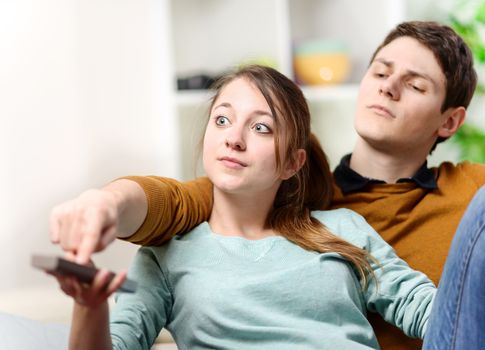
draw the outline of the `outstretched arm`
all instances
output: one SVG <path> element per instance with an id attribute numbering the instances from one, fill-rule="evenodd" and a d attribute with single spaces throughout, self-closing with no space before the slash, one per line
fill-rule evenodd
<path id="1" fill-rule="evenodd" d="M 89 189 L 76 198 L 59 205 L 52 210 L 49 224 L 50 238 L 53 243 L 60 244 L 65 251 L 75 257 L 77 263 L 87 264 L 92 253 L 103 249 L 118 236 L 129 236 L 139 228 L 144 221 L 147 211 L 147 200 L 142 188 L 135 182 L 126 179 L 122 179 L 113 182 L 100 189 Z"/>
<path id="2" fill-rule="evenodd" d="M 128 177 L 114 181 L 101 189 L 92 189 L 85 192 L 73 200 L 65 202 L 53 209 L 50 219 L 50 237 L 52 242 L 60 244 L 65 251 L 74 255 L 78 263 L 86 264 L 89 260 L 92 253 L 102 250 L 117 237 L 134 243 L 146 245 L 159 245 L 168 240 L 175 235 L 186 232 L 201 222 L 208 219 L 212 205 L 212 185 L 206 177 L 183 183 L 172 179 L 149 176 L 147 177 Z"/>
<path id="3" fill-rule="evenodd" d="M 76 303 L 74 307 L 69 342 L 69 349 L 72 350 L 94 349 L 105 350 L 112 350 L 111 336 L 109 330 L 109 309 L 108 302 L 105 302 L 96 308 L 89 308 Z"/>
<path id="4" fill-rule="evenodd" d="M 151 176 L 145 177 L 130 177 L 124 178 L 136 182 L 143 190 L 146 196 L 147 206 L 147 210 L 145 219 L 143 223 L 133 235 L 126 237 L 118 237 L 127 240 L 133 243 L 144 245 L 160 245 L 171 238 L 175 235 L 185 233 L 200 223 L 209 219 L 213 201 L 212 194 L 212 183 L 205 177 L 186 182 L 181 182 L 167 178 Z"/>
<path id="5" fill-rule="evenodd" d="M 98 349 L 112 349 L 112 345 L 109 324 L 109 308 L 107 300 L 122 284 L 126 278 L 126 271 L 121 272 L 111 279 L 109 271 L 105 270 L 100 270 L 96 275 L 91 285 L 87 285 L 80 282 L 74 277 L 70 276 L 55 275 L 59 283 L 62 290 L 74 299 L 74 306 L 69 341 L 69 350 Z"/>

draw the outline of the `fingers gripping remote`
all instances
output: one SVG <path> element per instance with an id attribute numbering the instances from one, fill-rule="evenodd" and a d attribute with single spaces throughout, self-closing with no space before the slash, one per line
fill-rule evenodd
<path id="1" fill-rule="evenodd" d="M 78 264 L 60 257 L 47 255 L 36 255 L 38 254 L 32 256 L 31 261 L 32 266 L 43 270 L 49 272 L 66 276 L 74 276 L 80 281 L 89 284 L 91 284 L 96 274 L 99 270 L 96 268 Z M 118 290 L 124 292 L 132 293 L 136 291 L 137 283 L 132 280 L 126 279 L 125 281 Z M 110 271 L 110 279 L 116 277 L 114 273 Z"/>

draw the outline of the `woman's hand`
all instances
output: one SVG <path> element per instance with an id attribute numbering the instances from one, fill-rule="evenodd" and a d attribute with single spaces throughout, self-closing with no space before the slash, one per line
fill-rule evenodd
<path id="1" fill-rule="evenodd" d="M 113 274 L 106 270 L 99 270 L 93 281 L 90 285 L 78 281 L 75 277 L 71 277 L 54 274 L 58 281 L 62 290 L 68 295 L 72 297 L 75 301 L 73 310 L 69 341 L 69 349 L 74 350 L 101 349 L 112 349 L 111 339 L 109 329 L 109 311 L 108 298 L 119 288 L 126 278 L 126 272 L 122 272 L 111 278 Z M 74 256 L 68 253 L 65 257 L 71 261 Z M 89 261 L 89 266 L 94 266 L 93 262 Z"/>
<path id="2" fill-rule="evenodd" d="M 57 279 L 61 289 L 68 295 L 72 297 L 77 304 L 90 308 L 94 308 L 105 302 L 123 283 L 126 278 L 126 271 L 122 271 L 113 277 L 111 272 L 101 268 L 96 275 L 93 281 L 90 285 L 80 282 L 76 277 L 70 276 L 65 276 L 57 274 L 53 274 Z M 72 260 L 72 256 L 67 255 L 67 258 Z M 88 265 L 95 266 L 91 261 Z"/>

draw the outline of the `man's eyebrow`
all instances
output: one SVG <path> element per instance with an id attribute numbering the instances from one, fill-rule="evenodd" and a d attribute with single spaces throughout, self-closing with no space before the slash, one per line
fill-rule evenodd
<path id="1" fill-rule="evenodd" d="M 422 78 L 429 81 L 437 88 L 438 86 L 437 82 L 430 76 L 428 74 L 414 70 L 408 69 L 406 71 L 408 76 Z M 394 64 L 394 62 L 381 58 L 377 58 L 372 62 L 378 62 L 384 65 L 389 68 L 393 68 Z"/>
<path id="2" fill-rule="evenodd" d="M 393 66 L 393 62 L 387 60 L 382 58 L 376 58 L 370 63 L 378 62 L 383 64 L 387 67 L 391 67 L 390 68 Z"/>

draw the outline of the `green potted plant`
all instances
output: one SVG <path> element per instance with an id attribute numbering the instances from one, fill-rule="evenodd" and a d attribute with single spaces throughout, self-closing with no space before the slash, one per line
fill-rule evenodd
<path id="1" fill-rule="evenodd" d="M 485 67 L 485 0 L 473 1 L 456 0 L 455 10 L 449 17 L 452 26 L 464 39 L 470 47 L 474 55 L 475 63 L 477 67 Z M 485 163 L 485 131 L 477 126 L 470 123 L 465 123 L 451 140 L 460 148 L 460 156 L 462 160 L 468 160 L 480 163 Z M 485 87 L 481 81 L 479 75 L 479 82 L 476 93 L 480 95 L 485 95 Z"/>

